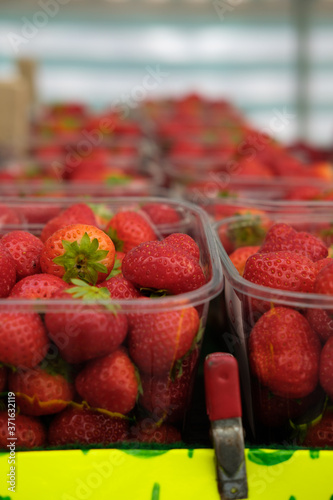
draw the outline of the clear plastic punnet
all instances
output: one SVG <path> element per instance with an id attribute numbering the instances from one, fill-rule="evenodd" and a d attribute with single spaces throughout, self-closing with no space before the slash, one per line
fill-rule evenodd
<path id="1" fill-rule="evenodd" d="M 110 199 L 102 203 L 97 199 L 77 199 L 27 198 L 23 201 L 16 198 L 4 197 L 0 203 L 1 263 L 7 274 L 0 273 L 0 377 L 2 402 L 15 404 L 13 414 L 20 429 L 31 428 L 31 439 L 26 439 L 17 431 L 17 449 L 97 447 L 113 446 L 117 443 L 134 447 L 133 442 L 163 445 L 186 442 L 183 434 L 210 303 L 223 289 L 223 274 L 215 236 L 206 213 L 194 205 L 162 198 L 127 197 Z M 82 220 L 83 215 L 90 220 L 90 225 Z M 14 258 L 16 275 L 12 265 Z"/>
<path id="2" fill-rule="evenodd" d="M 333 297 L 331 291 L 332 249 L 332 210 L 319 213 L 304 210 L 301 214 L 298 206 L 298 212 L 245 214 L 223 219 L 215 223 L 215 227 L 225 280 L 223 306 L 228 319 L 221 336 L 221 342 L 224 348 L 236 356 L 239 363 L 246 433 L 246 438 L 250 444 L 270 446 L 297 446 L 325 448 L 333 446 L 329 431 L 332 416 L 333 388 L 332 366 L 333 362 L 333 329 L 332 325 Z"/>

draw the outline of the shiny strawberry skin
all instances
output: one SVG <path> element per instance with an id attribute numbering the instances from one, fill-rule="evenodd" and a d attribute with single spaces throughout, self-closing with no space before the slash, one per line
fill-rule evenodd
<path id="1" fill-rule="evenodd" d="M 124 259 L 122 265 L 122 269 L 124 277 L 131 281 L 136 288 L 151 288 L 159 290 L 163 289 L 174 295 L 195 290 L 204 285 L 206 281 L 202 268 L 196 259 L 192 256 L 163 242 L 151 242 L 143 243 L 129 252 Z"/>
<path id="2" fill-rule="evenodd" d="M 284 307 L 275 307 L 263 315 L 254 326 L 249 337 L 249 359 L 252 372 L 262 384 L 270 389 L 276 395 L 289 398 L 302 398 L 314 391 L 318 382 L 319 374 L 319 360 L 321 347 L 320 342 L 316 334 L 311 328 L 305 317 L 295 310 Z"/>
<path id="3" fill-rule="evenodd" d="M 26 231 L 13 231 L 4 235 L 1 240 L 2 243 L 11 254 L 15 262 L 18 280 L 19 279 L 39 273 L 41 269 L 40 266 L 40 256 L 44 246 L 41 240 L 32 234 Z"/>
<path id="4" fill-rule="evenodd" d="M 84 400 L 91 406 L 95 408 L 102 408 L 112 412 L 127 414 L 134 408 L 138 393 L 138 381 L 133 363 L 123 349 L 119 349 L 114 352 L 106 356 L 90 361 L 77 376 L 75 382 L 75 386 L 77 391 Z"/>
<path id="5" fill-rule="evenodd" d="M 176 210 L 171 206 L 165 203 L 146 203 L 141 207 L 143 211 L 147 214 L 155 225 L 168 224 L 172 224 L 176 223 L 180 221 L 180 216 Z"/>
<path id="6" fill-rule="evenodd" d="M 273 288 L 297 292 L 312 292 L 317 271 L 313 262 L 306 257 L 292 252 L 282 251 L 277 252 L 258 253 L 249 257 L 245 266 L 243 277 L 253 283 Z"/>
<path id="7" fill-rule="evenodd" d="M 15 414 L 15 448 L 26 448 L 30 449 L 43 446 L 46 440 L 46 432 L 44 426 L 38 418 L 19 414 Z M 8 413 L 7 412 L 0 412 L 0 448 L 8 450 L 7 446 L 10 441 L 11 436 L 9 435 L 8 426 Z"/>
<path id="8" fill-rule="evenodd" d="M 128 420 L 123 418 L 110 416 L 100 412 L 87 409 L 75 408 L 68 408 L 55 416 L 49 427 L 48 437 L 48 441 L 51 446 L 57 445 L 76 444 L 106 444 L 121 441 L 127 438 L 129 429 Z"/>
<path id="9" fill-rule="evenodd" d="M 0 298 L 4 298 L 8 296 L 14 286 L 16 282 L 16 267 L 15 262 L 9 251 L 2 245 L 0 239 Z"/>
<path id="10" fill-rule="evenodd" d="M 300 232 L 297 231 L 287 224 L 282 223 L 276 224 L 270 228 L 260 249 L 259 252 L 268 252 L 287 251 L 296 253 L 307 257 L 314 262 L 327 257 L 328 253 L 328 249 L 324 243 L 320 239 L 313 235 L 304 231 Z"/>
<path id="11" fill-rule="evenodd" d="M 56 413 L 64 409 L 72 399 L 74 394 L 73 388 L 65 378 L 59 374 L 52 374 L 39 368 L 31 370 L 14 372 L 9 374 L 9 390 L 16 394 L 16 403 L 19 408 L 21 413 L 28 415 L 38 416 Z"/>
<path id="12" fill-rule="evenodd" d="M 40 299 L 44 299 L 51 298 L 56 291 L 61 290 L 68 288 L 68 284 L 63 281 L 62 279 L 50 274 L 42 273 L 40 274 L 26 277 L 19 281 L 12 289 L 9 296 L 13 298 Z"/>
<path id="13" fill-rule="evenodd" d="M 0 362 L 22 368 L 33 368 L 43 359 L 46 354 L 49 343 L 45 328 L 41 319 L 37 313 L 13 313 L 9 312 L 0 314 Z"/>
<path id="14" fill-rule="evenodd" d="M 129 335 L 128 340 L 129 350 L 131 357 L 140 370 L 146 374 L 155 375 L 160 375 L 165 374 L 171 370 L 175 362 L 186 354 L 191 347 L 199 328 L 199 316 L 197 311 L 194 307 L 184 308 L 186 309 L 148 314 L 131 314 L 129 318 Z"/>
<path id="15" fill-rule="evenodd" d="M 141 295 L 137 289 L 133 285 L 131 282 L 122 276 L 115 276 L 106 281 L 105 281 L 98 285 L 98 287 L 106 287 L 109 291 L 111 295 L 111 298 L 119 300 L 126 299 L 131 299 L 141 297 Z"/>
<path id="16" fill-rule="evenodd" d="M 53 296 L 54 299 L 63 299 L 68 303 L 65 310 L 61 305 L 59 311 L 55 305 L 51 310 L 46 312 L 45 319 L 45 324 L 48 330 L 50 337 L 57 346 L 63 358 L 70 363 L 78 363 L 111 353 L 117 349 L 122 343 L 126 337 L 128 326 L 126 315 L 118 313 L 114 314 L 100 305 L 96 305 L 89 307 L 82 301 L 74 298 L 65 291 L 58 291 Z"/>
<path id="17" fill-rule="evenodd" d="M 92 209 L 86 204 L 82 203 L 73 204 L 59 215 L 51 219 L 44 227 L 41 234 L 41 240 L 44 242 L 55 232 L 60 229 L 69 225 L 76 224 L 82 224 L 94 226 L 97 226 L 96 218 Z"/>
<path id="18" fill-rule="evenodd" d="M 132 211 L 122 211 L 124 212 L 119 212 L 111 218 L 106 227 L 105 231 L 111 238 L 115 245 L 117 251 L 127 253 L 128 251 L 144 242 L 156 240 L 157 237 L 153 229 L 145 218 L 139 213 Z"/>
<path id="19" fill-rule="evenodd" d="M 229 255 L 229 257 L 235 267 L 240 275 L 243 276 L 244 271 L 246 262 L 248 258 L 258 252 L 258 251 L 260 247 L 258 246 L 247 246 L 245 247 L 241 247 L 237 249 Z"/>
<path id="20" fill-rule="evenodd" d="M 169 444 L 182 441 L 180 432 L 175 426 L 165 423 L 158 425 L 150 420 L 152 419 L 144 419 L 135 426 L 131 427 L 131 437 L 133 441 L 138 442 L 150 443 Z"/>
<path id="21" fill-rule="evenodd" d="M 309 322 L 313 330 L 316 332 L 322 343 L 325 343 L 329 337 L 333 336 L 333 320 L 332 318 L 325 309 L 316 309 L 308 308 L 306 312 L 305 316 Z"/>
<path id="22" fill-rule="evenodd" d="M 187 254 L 192 255 L 198 262 L 200 259 L 200 251 L 198 246 L 194 239 L 188 235 L 183 233 L 174 233 L 163 239 L 164 243 L 172 246 L 186 253 Z"/>
<path id="23" fill-rule="evenodd" d="M 174 422 L 181 421 L 184 417 L 185 412 L 188 408 L 189 398 L 191 394 L 191 387 L 194 380 L 194 372 L 198 358 L 198 350 L 196 349 L 190 355 L 185 357 L 181 364 L 179 374 L 176 369 L 173 377 L 168 373 L 164 375 L 151 377 L 146 375 L 141 376 L 142 389 L 143 391 L 140 396 L 139 401 L 140 405 L 152 414 L 155 421 L 163 420 L 165 422 Z"/>

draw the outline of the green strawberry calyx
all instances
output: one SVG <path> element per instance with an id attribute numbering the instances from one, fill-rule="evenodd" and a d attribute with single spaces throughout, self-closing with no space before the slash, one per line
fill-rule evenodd
<path id="1" fill-rule="evenodd" d="M 116 258 L 115 261 L 113 268 L 109 275 L 106 279 L 107 280 L 108 280 L 122 273 L 121 269 L 122 263 L 120 259 Z"/>
<path id="2" fill-rule="evenodd" d="M 106 183 L 109 185 L 122 185 L 127 184 L 133 179 L 129 176 L 127 175 L 121 176 L 123 175 L 112 174 L 112 175 L 106 177 Z"/>
<path id="3" fill-rule="evenodd" d="M 105 287 L 100 287 L 92 286 L 84 281 L 79 279 L 72 279 L 71 282 L 75 286 L 64 291 L 70 294 L 76 299 L 80 299 L 88 302 L 111 301 L 111 295 L 109 290 Z M 121 306 L 107 302 L 109 303 L 103 304 L 108 310 L 115 314 L 117 313 Z"/>
<path id="4" fill-rule="evenodd" d="M 108 271 L 107 267 L 101 263 L 108 254 L 108 250 L 98 250 L 99 244 L 97 237 L 91 241 L 88 234 L 85 233 L 80 242 L 75 241 L 73 242 L 62 240 L 63 247 L 65 251 L 63 255 L 57 257 L 52 261 L 56 264 L 64 267 L 66 272 L 62 278 L 69 284 L 73 278 L 79 278 L 94 285 L 97 283 L 98 273 L 107 273 Z"/>
<path id="5" fill-rule="evenodd" d="M 112 218 L 113 214 L 109 208 L 104 204 L 98 204 L 88 203 L 88 205 L 94 213 L 97 216 L 103 218 L 101 219 L 109 220 Z"/>
<path id="6" fill-rule="evenodd" d="M 111 239 L 114 244 L 116 252 L 117 251 L 122 252 L 124 247 L 124 241 L 118 238 L 117 231 L 117 230 L 111 227 L 109 227 L 106 232 L 106 233 Z"/>

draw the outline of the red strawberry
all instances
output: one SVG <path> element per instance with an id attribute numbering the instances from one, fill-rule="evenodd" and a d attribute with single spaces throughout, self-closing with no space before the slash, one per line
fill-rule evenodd
<path id="1" fill-rule="evenodd" d="M 138 392 L 138 381 L 134 365 L 124 350 L 119 349 L 114 352 L 106 356 L 90 361 L 78 375 L 75 381 L 76 388 L 81 397 L 92 407 L 105 409 L 109 411 L 123 414 L 127 414 L 134 408 Z"/>
<path id="2" fill-rule="evenodd" d="M 7 249 L 10 253 L 15 261 L 17 277 L 19 279 L 32 275 L 40 273 L 40 256 L 44 246 L 41 240 L 29 232 L 23 231 L 13 231 L 2 236 L 1 242 Z"/>
<path id="3" fill-rule="evenodd" d="M 279 427 L 287 424 L 290 419 L 294 419 L 299 417 L 311 406 L 315 403 L 317 395 L 315 391 L 303 398 L 292 399 L 275 395 L 267 388 L 256 382 L 253 389 L 253 398 L 255 414 L 260 423 L 268 427 Z"/>
<path id="4" fill-rule="evenodd" d="M 181 364 L 177 373 L 172 377 L 168 373 L 164 375 L 151 377 L 144 374 L 141 379 L 142 387 L 142 394 L 139 399 L 140 404 L 153 415 L 155 421 L 163 419 L 163 421 L 174 422 L 182 420 L 187 409 L 191 392 L 191 388 L 194 378 L 194 372 L 198 357 L 198 350 L 196 349 L 190 355 L 185 357 Z"/>
<path id="5" fill-rule="evenodd" d="M 328 265 L 330 265 L 333 261 L 332 256 L 331 258 L 330 256 L 323 259 L 321 259 L 315 262 L 316 266 L 317 273 L 319 273 L 319 271 Z"/>
<path id="6" fill-rule="evenodd" d="M 90 283 L 95 284 L 104 280 L 113 268 L 115 257 L 115 249 L 112 241 L 104 232 L 93 226 L 81 224 L 74 224 L 66 227 L 55 232 L 46 242 L 43 250 L 41 254 L 41 267 L 43 272 L 52 274 L 64 279 L 67 283 L 72 279 L 78 277 Z"/>
<path id="7" fill-rule="evenodd" d="M 156 203 L 153 202 L 144 204 L 141 208 L 147 214 L 155 225 L 174 224 L 180 222 L 180 216 L 175 208 L 165 203 Z"/>
<path id="8" fill-rule="evenodd" d="M 331 316 L 323 309 L 316 309 L 308 308 L 305 315 L 310 324 L 312 328 L 317 334 L 322 342 L 325 343 L 331 335 L 333 337 L 333 320 Z"/>
<path id="9" fill-rule="evenodd" d="M 327 341 L 324 346 L 321 353 L 320 360 L 320 364 L 319 373 L 320 383 L 322 387 L 328 395 L 333 402 L 333 337 L 331 336 Z"/>
<path id="10" fill-rule="evenodd" d="M 15 262 L 13 258 L 7 249 L 2 245 L 0 239 L 0 298 L 4 298 L 8 296 L 16 282 L 16 266 Z"/>
<path id="11" fill-rule="evenodd" d="M 278 252 L 258 253 L 249 257 L 246 263 L 243 276 L 246 279 L 256 284 L 278 289 L 299 292 L 312 292 L 316 275 L 316 269 L 314 263 L 306 257 L 292 252 L 283 251 Z"/>
<path id="12" fill-rule="evenodd" d="M 160 375 L 165 374 L 172 369 L 174 363 L 188 352 L 194 340 L 199 328 L 199 318 L 197 310 L 192 307 L 180 310 L 176 310 L 149 314 L 134 314 L 130 316 L 129 321 L 130 325 L 129 336 L 129 351 L 132 358 L 138 367 L 145 373 L 153 375 Z"/>
<path id="13" fill-rule="evenodd" d="M 135 288 L 131 282 L 122 276 L 115 276 L 104 282 L 98 285 L 98 287 L 106 287 L 109 291 L 112 299 L 129 299 L 141 297 L 139 291 Z"/>
<path id="14" fill-rule="evenodd" d="M 244 271 L 246 262 L 248 258 L 258 252 L 258 251 L 260 247 L 258 246 L 248 246 L 244 247 L 241 247 L 232 252 L 229 256 L 230 259 L 240 275 L 243 276 Z"/>
<path id="15" fill-rule="evenodd" d="M 94 304 L 90 306 L 83 300 L 107 300 L 111 294 L 103 288 L 91 287 L 87 285 L 71 288 L 66 291 L 58 291 L 53 295 L 54 299 L 66 300 L 67 304 L 66 308 L 54 306 L 45 316 L 45 322 L 50 337 L 57 346 L 63 358 L 70 363 L 77 363 L 108 354 L 116 350 L 123 342 L 127 333 L 127 319 L 124 314 L 116 313 L 111 306 L 108 310 L 105 306 Z"/>
<path id="16" fill-rule="evenodd" d="M 42 299 L 51 298 L 54 293 L 58 290 L 62 290 L 68 287 L 67 283 L 60 278 L 50 274 L 42 273 L 40 274 L 26 277 L 19 281 L 12 289 L 10 293 L 9 297 L 35 299 Z"/>
<path id="17" fill-rule="evenodd" d="M 41 319 L 37 313 L 20 313 L 4 312 L 0 314 L 0 362 L 22 368 L 32 368 L 38 364 L 45 356 L 49 343 L 45 328 Z"/>
<path id="18" fill-rule="evenodd" d="M 163 242 L 155 241 L 142 244 L 128 252 L 122 263 L 123 276 L 133 283 L 138 288 L 151 288 L 159 290 L 165 290 L 171 294 L 178 294 L 195 290 L 204 285 L 206 281 L 202 268 L 195 258 L 174 247 Z"/>
<path id="19" fill-rule="evenodd" d="M 333 295 L 333 259 L 332 262 L 322 268 L 318 273 L 315 280 L 314 285 L 314 293 L 320 294 Z"/>
<path id="20" fill-rule="evenodd" d="M 200 251 L 198 246 L 194 239 L 189 236 L 189 235 L 181 233 L 174 233 L 164 238 L 164 243 L 172 246 L 186 253 L 192 255 L 198 262 L 200 258 Z"/>
<path id="21" fill-rule="evenodd" d="M 93 211 L 87 204 L 83 203 L 79 203 L 71 206 L 64 211 L 59 215 L 50 220 L 44 227 L 41 234 L 41 240 L 44 242 L 55 232 L 60 229 L 64 228 L 66 226 L 74 224 L 82 224 L 94 226 L 97 226 L 96 218 Z"/>
<path id="22" fill-rule="evenodd" d="M 3 392 L 6 387 L 7 383 L 7 371 L 6 367 L 2 366 L 0 366 L 0 393 Z"/>
<path id="23" fill-rule="evenodd" d="M 154 422 L 150 419 L 144 419 L 136 425 L 131 428 L 131 434 L 133 441 L 138 442 L 152 443 L 167 444 L 171 444 L 177 442 L 182 442 L 181 435 L 178 429 L 169 424 L 163 423 L 159 425 Z"/>
<path id="24" fill-rule="evenodd" d="M 121 441 L 127 438 L 129 426 L 127 419 L 114 416 L 110 416 L 104 413 L 83 408 L 68 408 L 54 417 L 49 427 L 48 439 L 49 445 L 82 444 L 107 444 Z"/>
<path id="25" fill-rule="evenodd" d="M 324 448 L 326 447 L 333 448 L 333 408 L 327 408 L 320 420 L 312 425 L 306 430 L 306 434 L 304 438 L 300 440 L 300 445 L 309 448 Z"/>
<path id="26" fill-rule="evenodd" d="M 320 239 L 313 235 L 304 231 L 300 232 L 295 231 L 292 227 L 283 223 L 273 225 L 266 235 L 265 239 L 259 251 L 267 253 L 268 252 L 289 251 L 307 257 L 314 262 L 315 262 L 328 256 L 328 249 L 324 243 Z"/>
<path id="27" fill-rule="evenodd" d="M 265 313 L 258 321 L 252 329 L 249 340 L 249 358 L 252 371 L 258 378 L 261 383 L 266 386 L 276 395 L 289 398 L 301 398 L 306 396 L 314 390 L 318 382 L 319 371 L 320 341 L 306 319 L 300 313 L 295 310 L 284 307 L 276 307 Z"/>
<path id="28" fill-rule="evenodd" d="M 146 219 L 140 214 L 136 212 L 127 210 L 127 211 L 120 212 L 113 216 L 106 227 L 106 231 L 114 243 L 117 251 L 120 251 L 125 253 L 144 242 L 155 240 L 158 239 L 154 231 Z"/>
<path id="29" fill-rule="evenodd" d="M 50 370 L 38 367 L 25 371 L 17 371 L 9 374 L 9 390 L 16 394 L 16 405 L 20 408 L 20 412 L 24 414 L 38 416 L 56 413 L 64 409 L 72 399 L 74 394 L 73 388 L 63 375 L 58 373 L 54 373 Z"/>
<path id="30" fill-rule="evenodd" d="M 0 204 L 0 227 L 2 227 L 8 225 L 16 225 L 20 224 L 20 219 L 16 212 L 12 209 L 6 205 Z"/>
<path id="31" fill-rule="evenodd" d="M 15 429 L 10 432 L 14 432 L 14 436 L 9 435 L 8 420 L 8 413 L 7 412 L 0 412 L 0 448 L 6 449 L 8 451 L 8 445 L 11 441 L 12 436 L 16 438 L 15 442 L 15 448 L 28 448 L 30 449 L 43 446 L 46 440 L 46 434 L 44 426 L 38 418 L 19 414 L 15 414 Z"/>
<path id="32" fill-rule="evenodd" d="M 59 214 L 60 210 L 60 206 L 57 202 L 53 203 L 27 202 L 20 206 L 20 212 L 23 216 L 24 220 L 30 224 L 43 224 L 47 223 L 50 219 L 55 217 Z"/>

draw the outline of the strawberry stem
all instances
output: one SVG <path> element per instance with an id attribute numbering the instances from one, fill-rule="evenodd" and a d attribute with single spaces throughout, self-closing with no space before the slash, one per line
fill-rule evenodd
<path id="1" fill-rule="evenodd" d="M 108 250 L 98 250 L 99 244 L 97 237 L 91 241 L 88 234 L 85 233 L 80 242 L 75 241 L 73 242 L 62 240 L 63 247 L 65 251 L 63 255 L 57 257 L 52 261 L 56 264 L 64 267 L 66 272 L 62 278 L 69 284 L 73 278 L 79 278 L 94 285 L 97 283 L 98 273 L 107 273 L 107 267 L 100 262 L 108 255 Z"/>

